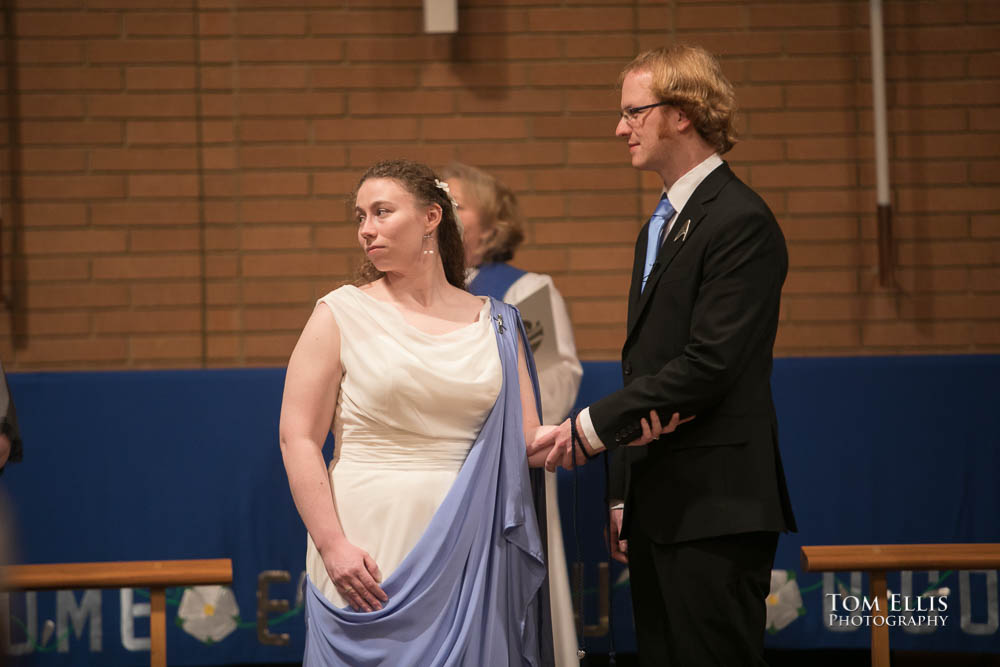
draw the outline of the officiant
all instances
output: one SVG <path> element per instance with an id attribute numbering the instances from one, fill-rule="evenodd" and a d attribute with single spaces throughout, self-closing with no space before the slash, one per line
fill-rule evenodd
<path id="1" fill-rule="evenodd" d="M 453 163 L 440 171 L 457 203 L 463 230 L 468 290 L 475 295 L 491 296 L 518 307 L 528 333 L 539 376 L 543 424 L 560 423 L 566 418 L 575 402 L 582 375 L 582 367 L 577 357 L 571 322 L 565 303 L 549 275 L 528 272 L 509 264 L 524 238 L 524 220 L 516 197 L 509 187 L 491 175 L 477 168 L 459 163 Z M 545 480 L 548 553 L 556 555 L 548 560 L 556 666 L 578 665 L 577 644 L 559 516 L 555 473 L 546 472 Z"/>

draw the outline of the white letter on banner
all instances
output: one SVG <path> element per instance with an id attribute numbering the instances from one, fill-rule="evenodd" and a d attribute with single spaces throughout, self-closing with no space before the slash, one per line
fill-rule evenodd
<path id="1" fill-rule="evenodd" d="M 120 592 L 121 606 L 121 635 L 123 647 L 130 651 L 150 651 L 151 641 L 149 637 L 136 638 L 134 631 L 134 618 L 139 617 L 150 617 L 150 603 L 133 604 L 133 588 L 122 588 Z"/>
<path id="2" fill-rule="evenodd" d="M 972 635 L 990 635 L 995 633 L 1000 625 L 1000 614 L 998 608 L 998 579 L 996 570 L 978 570 L 974 571 L 960 571 L 959 575 L 960 587 L 960 620 L 962 632 Z M 984 574 L 986 581 L 987 623 L 972 623 L 971 598 L 970 573 Z"/>
<path id="3" fill-rule="evenodd" d="M 90 626 L 89 648 L 91 652 L 102 652 L 102 633 L 101 596 L 100 590 L 88 588 L 85 592 L 79 606 L 72 590 L 58 590 L 56 598 L 56 632 L 58 639 L 58 652 L 63 653 L 69 652 L 69 639 L 66 626 L 71 622 L 74 635 L 79 640 L 89 616 Z"/>
<path id="4" fill-rule="evenodd" d="M 855 632 L 860 625 L 852 625 L 861 612 L 857 608 L 843 619 L 851 619 L 849 624 L 832 624 L 832 618 L 836 617 L 833 597 L 835 586 L 835 572 L 823 572 L 823 578 L 824 622 L 826 629 L 835 632 Z M 850 572 L 850 590 L 847 595 L 859 596 L 861 594 L 862 572 Z"/>
<path id="5" fill-rule="evenodd" d="M 5 652 L 9 655 L 24 655 L 34 652 L 35 642 L 38 638 L 37 625 L 37 594 L 33 591 L 24 592 L 25 604 L 24 615 L 25 615 L 23 631 L 27 637 L 23 641 L 13 644 L 11 642 L 11 626 L 13 619 L 11 609 L 9 593 L 0 593 L 0 609 L 5 613 L 6 627 L 2 628 L 2 635 Z"/>

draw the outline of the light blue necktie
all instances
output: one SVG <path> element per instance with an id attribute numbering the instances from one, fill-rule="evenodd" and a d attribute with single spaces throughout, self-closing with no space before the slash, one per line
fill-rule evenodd
<path id="1" fill-rule="evenodd" d="M 667 222 L 671 219 L 675 211 L 664 192 L 649 222 L 646 256 L 641 288 L 641 292 L 645 287 L 646 283 L 657 257 L 658 252 L 663 240 L 663 235 Z"/>

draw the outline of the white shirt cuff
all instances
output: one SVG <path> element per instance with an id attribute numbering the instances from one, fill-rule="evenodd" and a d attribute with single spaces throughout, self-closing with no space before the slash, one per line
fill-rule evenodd
<path id="1" fill-rule="evenodd" d="M 589 406 L 580 411 L 579 416 L 579 424 L 587 441 L 590 445 L 590 449 L 595 453 L 605 450 L 606 447 L 597 434 L 592 422 L 589 412 Z"/>

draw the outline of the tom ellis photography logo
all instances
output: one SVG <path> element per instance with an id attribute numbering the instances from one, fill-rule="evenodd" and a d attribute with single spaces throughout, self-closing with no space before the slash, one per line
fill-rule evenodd
<path id="1" fill-rule="evenodd" d="M 933 626 L 943 627 L 947 625 L 948 598 L 948 589 L 938 590 L 938 595 L 907 596 L 890 592 L 885 602 L 873 597 L 835 593 L 825 594 L 825 605 L 830 627 L 861 626 Z"/>

